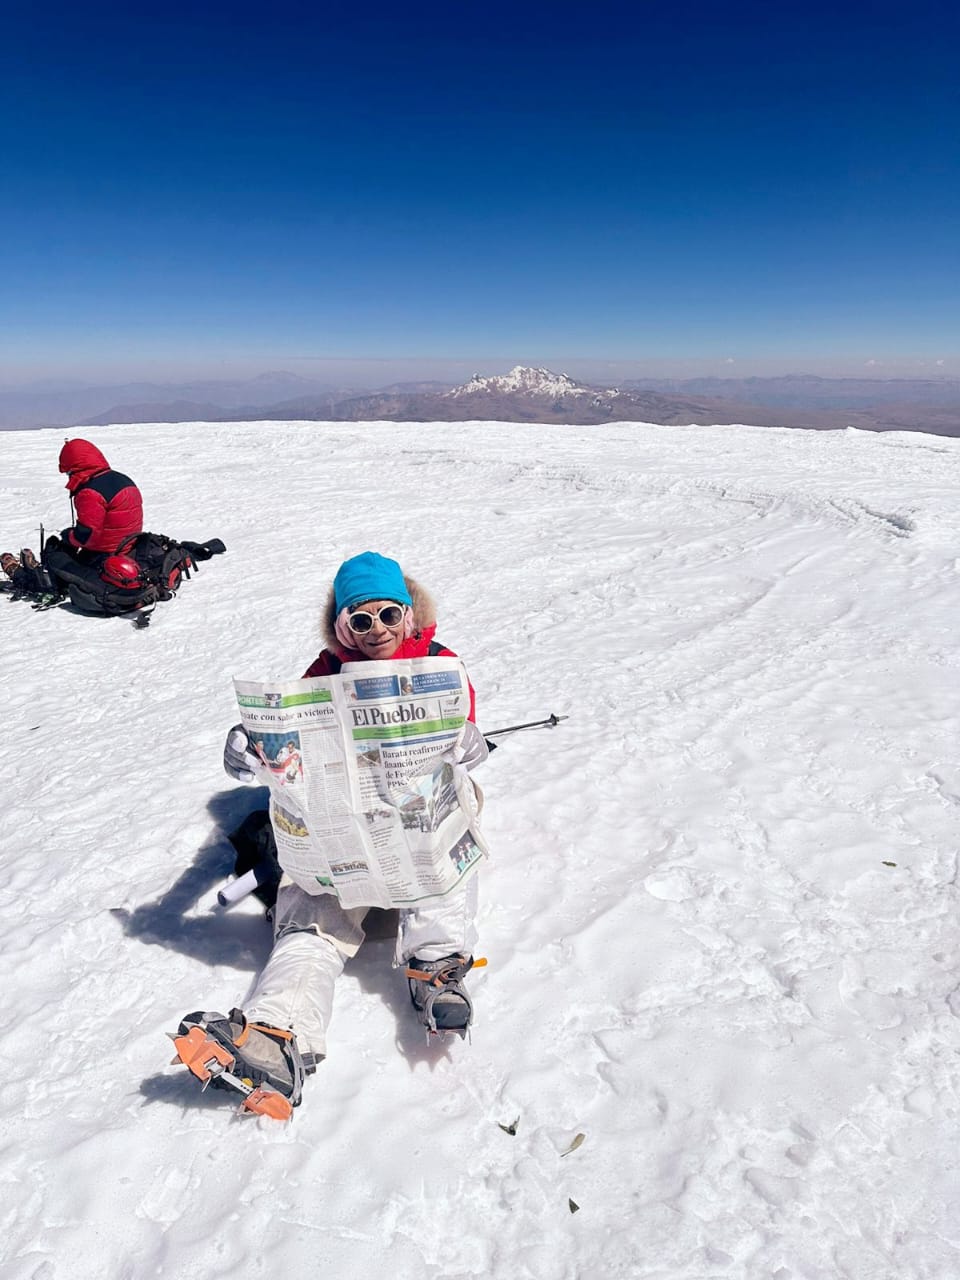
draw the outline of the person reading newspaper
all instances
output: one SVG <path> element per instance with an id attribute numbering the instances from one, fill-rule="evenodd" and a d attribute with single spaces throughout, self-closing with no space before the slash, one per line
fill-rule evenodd
<path id="1" fill-rule="evenodd" d="M 200 1012 L 186 1015 L 175 1038 L 181 1062 L 199 1061 L 205 1053 L 218 1054 L 230 1073 L 269 1097 L 263 1113 L 284 1116 L 300 1101 L 303 1082 L 325 1056 L 336 979 L 363 942 L 366 906 L 343 908 L 333 891 L 309 894 L 285 875 L 280 882 L 274 916 L 274 947 L 244 1008 L 229 1013 Z M 431 595 L 393 560 L 369 550 L 342 563 L 336 575 L 325 610 L 325 647 L 304 674 L 304 678 L 338 674 L 343 663 L 457 655 L 435 639 L 436 613 Z M 475 874 L 444 895 L 401 910 L 395 962 L 405 968 L 413 1009 L 429 1035 L 452 1032 L 465 1037 L 474 1010 L 463 979 L 474 963 L 477 880 Z M 224 770 L 237 781 L 252 782 L 262 777 L 264 758 L 241 725 L 229 732 L 224 752 Z M 471 685 L 469 715 L 457 751 L 457 762 L 469 770 L 487 759 L 488 748 L 475 722 L 475 695 Z M 214 1083 L 225 1083 L 223 1075 L 214 1073 Z"/>

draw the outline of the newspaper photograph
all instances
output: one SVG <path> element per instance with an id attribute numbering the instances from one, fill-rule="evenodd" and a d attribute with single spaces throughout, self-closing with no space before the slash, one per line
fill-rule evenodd
<path id="1" fill-rule="evenodd" d="M 487 850 L 478 826 L 478 806 L 474 784 L 456 758 L 470 706 L 470 692 L 465 669 L 457 657 L 427 657 L 404 660 L 345 664 L 338 675 L 267 683 L 233 680 L 242 721 L 270 789 L 270 813 L 281 867 L 306 893 L 334 893 L 343 906 L 405 907 L 443 896 L 474 873 Z"/>

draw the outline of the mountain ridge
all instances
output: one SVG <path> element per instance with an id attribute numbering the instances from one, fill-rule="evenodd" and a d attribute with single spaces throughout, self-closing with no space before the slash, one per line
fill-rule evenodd
<path id="1" fill-rule="evenodd" d="M 370 390 L 274 371 L 249 379 L 162 384 L 143 382 L 55 391 L 0 391 L 0 429 L 47 427 L 91 427 L 119 423 L 292 419 L 320 421 L 453 421 L 476 420 L 535 422 L 558 425 L 593 425 L 606 421 L 643 421 L 661 425 L 749 425 L 819 429 L 911 430 L 960 437 L 960 380 L 953 378 L 900 379 L 830 378 L 801 374 L 764 378 L 629 379 L 614 387 L 580 381 L 544 367 L 517 365 L 505 373 L 477 374 L 458 386 L 434 380 L 409 380 Z"/>
<path id="2" fill-rule="evenodd" d="M 910 403 L 891 405 L 887 411 L 861 409 L 803 409 L 795 406 L 720 397 L 666 392 L 644 387 L 605 387 L 577 381 L 566 374 L 539 367 L 518 365 L 505 374 L 475 375 L 465 383 L 443 392 L 405 393 L 374 392 L 348 398 L 332 406 L 299 401 L 300 416 L 308 420 L 355 421 L 375 420 L 444 422 L 477 420 L 531 422 L 558 425 L 595 425 L 611 421 L 640 421 L 660 425 L 748 425 L 826 430 L 853 426 L 868 430 L 925 430 L 947 435 L 960 435 L 960 382 L 957 386 L 956 405 L 916 407 Z M 254 420 L 282 417 L 291 408 L 289 402 L 259 410 Z"/>

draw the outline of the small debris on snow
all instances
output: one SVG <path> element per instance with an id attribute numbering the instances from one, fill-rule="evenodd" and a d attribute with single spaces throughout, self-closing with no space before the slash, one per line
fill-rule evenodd
<path id="1" fill-rule="evenodd" d="M 561 1153 L 561 1158 L 571 1153 L 580 1147 L 584 1141 L 586 1136 L 584 1133 L 577 1133 L 571 1143 L 567 1150 Z"/>

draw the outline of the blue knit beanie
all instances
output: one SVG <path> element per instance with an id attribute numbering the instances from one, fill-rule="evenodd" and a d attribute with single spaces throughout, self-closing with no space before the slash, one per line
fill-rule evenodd
<path id="1" fill-rule="evenodd" d="M 334 580 L 334 588 L 337 613 L 356 604 L 374 600 L 387 600 L 411 606 L 412 599 L 406 586 L 400 564 L 375 552 L 367 551 L 344 562 L 340 567 Z"/>

